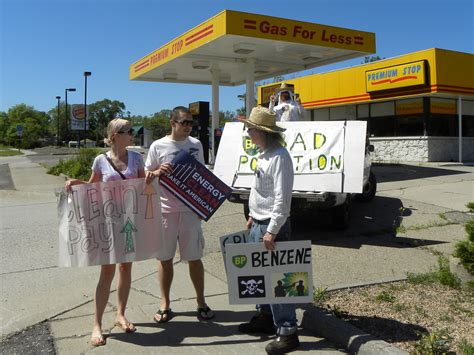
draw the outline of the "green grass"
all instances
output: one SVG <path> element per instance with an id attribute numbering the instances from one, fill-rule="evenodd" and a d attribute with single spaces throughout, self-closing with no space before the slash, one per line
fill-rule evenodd
<path id="1" fill-rule="evenodd" d="M 471 344 L 464 339 L 463 339 L 459 342 L 458 347 L 459 354 L 466 355 L 474 355 L 474 345 L 472 344 Z"/>
<path id="2" fill-rule="evenodd" d="M 313 293 L 313 302 L 316 304 L 322 304 L 329 296 L 327 289 L 328 288 L 319 287 L 318 288 L 314 288 Z"/>
<path id="3" fill-rule="evenodd" d="M 461 286 L 461 280 L 454 274 L 450 270 L 449 261 L 446 257 L 440 256 L 438 259 L 438 269 L 431 272 L 418 274 L 410 273 L 407 274 L 407 279 L 409 283 L 416 284 L 423 284 L 438 283 L 458 290 Z"/>
<path id="4" fill-rule="evenodd" d="M 381 291 L 375 298 L 376 300 L 380 302 L 384 302 L 391 303 L 395 302 L 395 296 L 390 293 L 386 291 Z"/>
<path id="5" fill-rule="evenodd" d="M 6 148 L 0 147 L 0 157 L 5 157 L 12 156 L 23 155 L 23 154 L 20 150 L 20 152 L 17 150 L 13 150 Z"/>
<path id="6" fill-rule="evenodd" d="M 474 212 L 474 202 L 470 202 L 466 204 L 466 206 L 469 210 L 470 212 Z"/>
<path id="7" fill-rule="evenodd" d="M 409 231 L 416 231 L 428 229 L 434 227 L 442 227 L 450 225 L 459 224 L 458 222 L 451 221 L 447 219 L 440 216 L 440 218 L 444 221 L 438 222 L 440 221 L 433 221 L 432 223 L 426 224 L 422 224 L 414 225 L 407 227 L 401 225 L 395 228 L 396 235 L 397 234 L 406 234 L 408 230 Z"/>
<path id="8" fill-rule="evenodd" d="M 431 334 L 427 333 L 419 333 L 420 339 L 414 346 L 416 354 L 428 354 L 439 355 L 448 353 L 451 344 L 454 339 L 448 334 L 446 330 L 442 330 L 444 331 L 432 332 Z"/>
<path id="9" fill-rule="evenodd" d="M 405 304 L 395 303 L 392 307 L 395 311 L 399 312 L 403 312 L 408 310 L 409 309 Z"/>

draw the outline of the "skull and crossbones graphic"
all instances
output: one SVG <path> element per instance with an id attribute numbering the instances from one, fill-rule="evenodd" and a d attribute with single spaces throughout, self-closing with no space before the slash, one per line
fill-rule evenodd
<path id="1" fill-rule="evenodd" d="M 261 280 L 256 281 L 253 279 L 251 279 L 247 281 L 241 281 L 241 285 L 245 285 L 246 289 L 240 293 L 243 295 L 247 295 L 245 294 L 251 295 L 255 295 L 257 292 L 261 294 L 265 291 L 259 288 L 259 286 L 264 282 Z"/>

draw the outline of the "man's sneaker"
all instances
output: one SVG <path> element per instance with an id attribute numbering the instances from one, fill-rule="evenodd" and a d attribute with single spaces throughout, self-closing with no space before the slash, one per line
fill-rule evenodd
<path id="1" fill-rule="evenodd" d="M 295 333 L 290 335 L 286 336 L 281 335 L 279 336 L 265 347 L 267 354 L 283 354 L 291 351 L 295 349 L 300 345 L 298 335 Z"/>
<path id="2" fill-rule="evenodd" d="M 254 333 L 276 334 L 276 328 L 274 324 L 272 315 L 268 313 L 259 312 L 252 317 L 249 323 L 244 323 L 240 324 L 238 328 L 240 332 L 249 334 Z"/>

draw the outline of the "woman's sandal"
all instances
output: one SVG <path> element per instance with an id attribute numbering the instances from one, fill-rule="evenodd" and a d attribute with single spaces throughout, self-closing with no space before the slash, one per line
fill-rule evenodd
<path id="1" fill-rule="evenodd" d="M 95 347 L 106 345 L 106 340 L 104 336 L 102 335 L 98 336 L 92 336 L 90 340 L 91 345 Z"/>
<path id="2" fill-rule="evenodd" d="M 160 308 L 156 313 L 154 317 L 154 321 L 157 323 L 165 323 L 169 321 L 171 317 L 171 309 L 161 310 Z M 159 316 L 159 319 L 156 317 Z"/>
<path id="3" fill-rule="evenodd" d="M 200 308 L 197 309 L 197 315 L 199 319 L 204 320 L 209 320 L 213 318 L 214 318 L 215 314 L 207 305 L 206 307 Z"/>
<path id="4" fill-rule="evenodd" d="M 130 322 L 126 322 L 122 323 L 123 322 L 116 321 L 114 324 L 114 325 L 119 327 L 120 328 L 126 333 L 133 333 L 136 331 L 136 327 L 131 323 Z"/>

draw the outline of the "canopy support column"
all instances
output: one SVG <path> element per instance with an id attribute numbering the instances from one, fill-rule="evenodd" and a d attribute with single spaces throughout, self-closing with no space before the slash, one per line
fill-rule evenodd
<path id="1" fill-rule="evenodd" d="M 213 65 L 211 69 L 212 77 L 212 121 L 210 133 L 211 143 L 212 148 L 211 151 L 211 155 L 209 161 L 210 164 L 214 164 L 215 160 L 215 156 L 216 152 L 215 145 L 214 133 L 216 128 L 218 128 L 219 124 L 219 84 L 220 70 L 217 65 Z"/>
<path id="2" fill-rule="evenodd" d="M 462 162 L 462 144 L 463 146 L 462 137 L 462 99 L 460 95 L 458 98 L 458 106 L 457 104 L 458 112 L 458 133 L 459 131 L 458 140 L 458 148 L 459 146 L 458 153 L 459 151 L 458 160 L 461 164 Z"/>
<path id="3" fill-rule="evenodd" d="M 246 61 L 246 115 L 247 119 L 249 116 L 251 111 L 255 104 L 255 98 L 254 100 L 255 94 L 254 90 L 255 80 L 254 70 L 255 68 L 255 59 L 249 57 Z"/>

